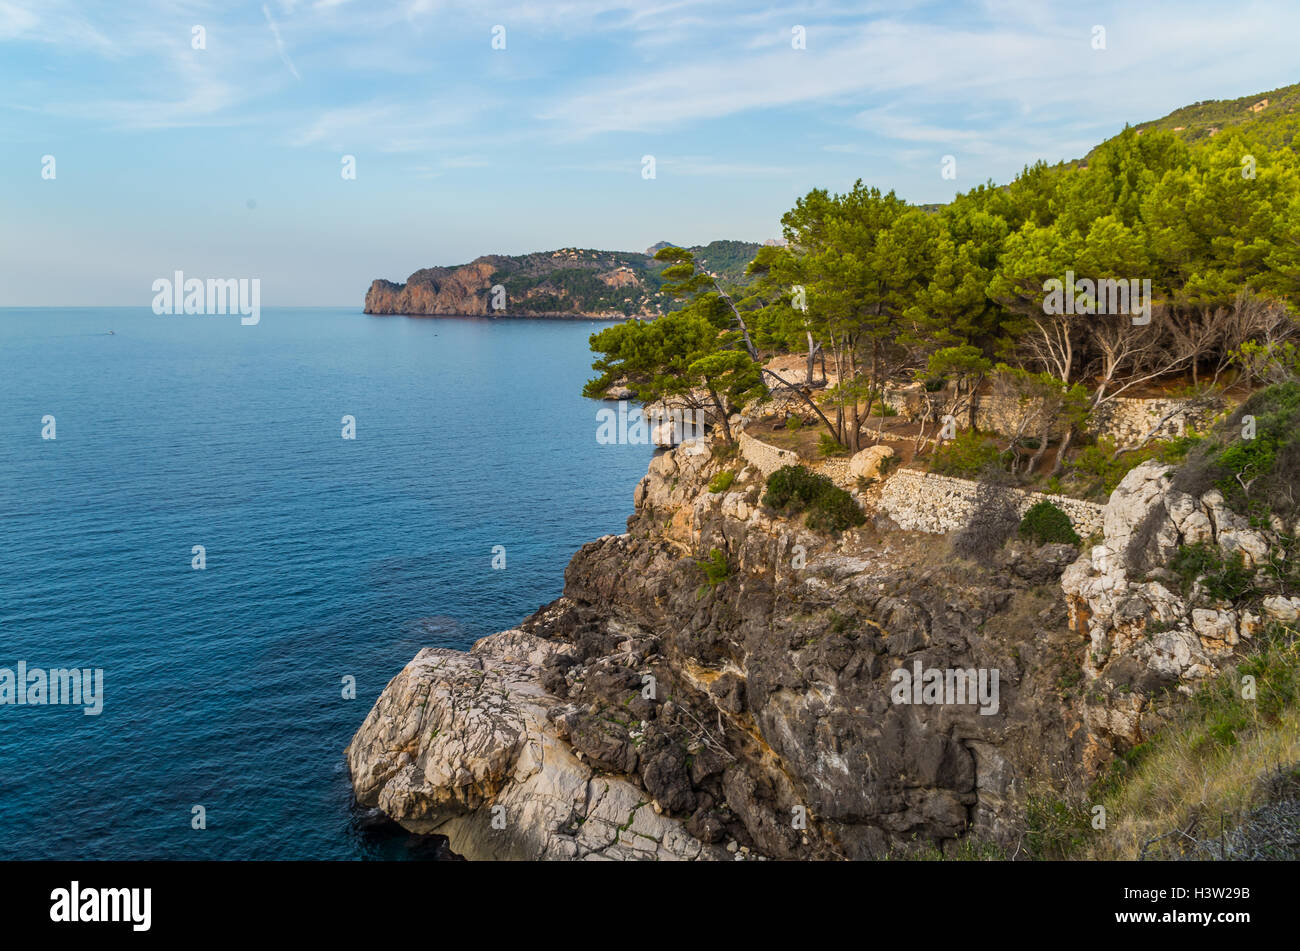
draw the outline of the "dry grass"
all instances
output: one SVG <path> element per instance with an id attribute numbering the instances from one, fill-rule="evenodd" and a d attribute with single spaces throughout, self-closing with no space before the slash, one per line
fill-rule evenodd
<path id="1" fill-rule="evenodd" d="M 1233 746 L 1206 756 L 1198 751 L 1195 735 L 1187 730 L 1162 741 L 1160 751 L 1143 764 L 1118 795 L 1105 800 L 1108 820 L 1107 832 L 1089 840 L 1080 858 L 1130 860 L 1164 855 L 1219 832 L 1221 820 L 1231 829 L 1247 811 L 1267 803 L 1267 779 L 1286 765 L 1300 762 L 1300 712 L 1292 710 L 1275 722 L 1261 728 Z"/>
<path id="2" fill-rule="evenodd" d="M 1260 652 L 1220 676 L 1184 709 L 1181 718 L 1136 751 L 1132 766 L 1099 785 L 1100 801 L 1107 810 L 1107 830 L 1086 836 L 1077 857 L 1088 859 L 1131 859 L 1175 856 L 1197 849 L 1199 843 L 1235 826 L 1248 811 L 1267 804 L 1274 795 L 1276 776 L 1294 771 L 1300 759 L 1300 645 L 1293 632 L 1286 632 Z M 1240 698 L 1242 674 L 1255 676 L 1259 693 L 1254 701 Z"/>

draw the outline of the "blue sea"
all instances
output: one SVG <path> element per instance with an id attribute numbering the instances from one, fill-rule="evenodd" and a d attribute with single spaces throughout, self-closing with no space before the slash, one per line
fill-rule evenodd
<path id="1" fill-rule="evenodd" d="M 622 532 L 652 448 L 597 444 L 596 403 L 579 396 L 591 364 L 586 338 L 605 325 L 593 322 L 368 317 L 352 309 L 266 309 L 255 327 L 234 317 L 156 316 L 147 308 L 21 309 L 0 309 L 0 668 L 102 668 L 103 713 L 88 717 L 80 707 L 0 705 L 0 859 L 353 859 L 421 856 L 409 838 L 372 832 L 352 807 L 343 750 L 387 682 L 423 646 L 467 647 L 481 636 L 509 627 L 562 592 L 564 566 L 579 546 L 603 534 Z M 342 439 L 344 415 L 355 417 L 355 440 Z M 505 547 L 505 569 L 493 569 L 494 546 Z M 54 416 L 54 440 L 41 438 L 45 416 Z M 193 568 L 194 546 L 204 546 L 206 568 Z M 196 806 L 203 806 L 206 829 L 191 828 Z M 347 677 L 355 677 L 356 699 L 343 698 Z"/>

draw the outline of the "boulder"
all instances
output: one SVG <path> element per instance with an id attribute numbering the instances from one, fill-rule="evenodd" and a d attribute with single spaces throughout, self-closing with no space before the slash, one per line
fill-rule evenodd
<path id="1" fill-rule="evenodd" d="M 717 859 L 722 852 L 688 834 L 682 821 L 654 812 L 647 792 L 621 775 L 604 773 L 562 738 L 571 719 L 562 701 L 543 687 L 544 672 L 573 647 L 513 629 L 481 639 L 468 653 L 438 648 L 424 648 L 387 686 L 345 752 L 358 803 L 378 808 L 412 832 L 447 834 L 452 851 L 473 859 Z"/>
<path id="2" fill-rule="evenodd" d="M 882 465 L 885 460 L 894 456 L 894 451 L 891 447 L 880 445 L 875 445 L 862 450 L 855 454 L 849 461 L 849 470 L 851 477 L 868 479 L 879 478 Z"/>

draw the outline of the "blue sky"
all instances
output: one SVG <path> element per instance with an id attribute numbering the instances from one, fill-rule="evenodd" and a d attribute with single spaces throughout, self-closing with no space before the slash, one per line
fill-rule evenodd
<path id="1" fill-rule="evenodd" d="M 401 280 L 418 267 L 465 262 L 483 253 L 518 253 L 569 246 L 640 250 L 661 238 L 681 243 L 776 237 L 781 214 L 813 186 L 843 191 L 858 177 L 916 202 L 939 202 L 988 178 L 1005 183 L 1027 162 L 1075 158 L 1123 127 L 1198 100 L 1242 96 L 1299 81 L 1300 4 L 1292 2 L 1058 3 L 1041 0 L 970 3 L 698 3 L 687 0 L 473 3 L 276 0 L 244 3 L 0 1 L 0 305 L 150 305 L 152 280 L 180 269 L 195 277 L 260 277 L 263 305 L 357 305 L 373 277 Z M 356 156 L 356 180 L 340 176 L 343 155 Z M 955 156 L 957 179 L 940 176 L 943 156 Z M 44 155 L 55 156 L 55 179 L 40 176 Z M 505 27 L 505 50 L 491 49 L 495 25 Z M 656 178 L 643 179 L 641 159 L 656 158 Z M 796 24 L 806 30 L 806 49 L 791 46 Z M 206 49 L 193 49 L 193 27 L 204 27 Z M 1105 27 L 1105 50 L 1092 48 L 1095 26 Z"/>

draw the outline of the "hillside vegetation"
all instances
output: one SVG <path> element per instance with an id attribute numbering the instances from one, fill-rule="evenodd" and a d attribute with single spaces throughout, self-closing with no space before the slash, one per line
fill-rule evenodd
<path id="1" fill-rule="evenodd" d="M 1162 118 L 1138 124 L 1134 128 L 1142 133 L 1151 130 L 1174 132 L 1187 142 L 1197 142 L 1224 132 L 1242 133 L 1273 148 L 1284 147 L 1295 148 L 1295 138 L 1300 129 L 1300 83 L 1265 92 L 1230 100 L 1210 100 L 1183 107 Z"/>
<path id="2" fill-rule="evenodd" d="M 997 441 L 987 460 L 1021 482 L 1053 478 L 1104 489 L 1124 473 L 1106 462 L 1120 455 L 1114 447 L 1085 445 L 1089 421 L 1122 397 L 1254 385 L 1268 367 L 1294 358 L 1297 302 L 1300 297 L 1300 166 L 1288 132 L 1295 124 L 1295 87 L 1227 103 L 1203 103 L 1101 143 L 1084 163 L 1034 164 L 1005 186 L 979 185 L 932 212 L 860 181 L 844 194 L 814 188 L 781 218 L 787 246 L 759 246 L 747 268 L 751 283 L 737 288 L 712 277 L 703 256 L 668 247 L 658 251 L 683 307 L 662 319 L 652 347 L 639 344 L 640 328 L 613 328 L 592 341 L 600 374 L 588 383 L 588 393 L 621 379 L 635 392 L 665 394 L 664 378 L 677 378 L 685 392 L 726 386 L 721 376 L 697 372 L 681 379 L 683 367 L 740 373 L 734 359 L 701 361 L 723 352 L 753 363 L 767 389 L 802 402 L 802 421 L 821 426 L 830 445 L 857 452 L 887 389 L 923 386 L 925 404 L 914 440 L 919 453 L 946 418 L 969 430 L 975 394 L 992 389 L 1025 412 L 1014 434 Z M 800 381 L 779 377 L 760 365 L 778 354 L 805 354 L 808 366 Z M 1237 117 L 1210 136 L 1208 123 L 1230 114 Z"/>
<path id="3" fill-rule="evenodd" d="M 459 266 L 423 268 L 410 275 L 405 283 L 375 281 L 366 299 L 366 313 L 560 317 L 656 317 L 682 305 L 671 296 L 663 293 L 659 266 L 649 254 L 565 247 L 554 251 L 509 256 L 492 254 Z M 717 241 L 690 249 L 727 287 L 746 283 L 745 267 L 761 245 L 749 242 Z M 493 306 L 492 287 L 504 288 L 504 307 Z"/>

